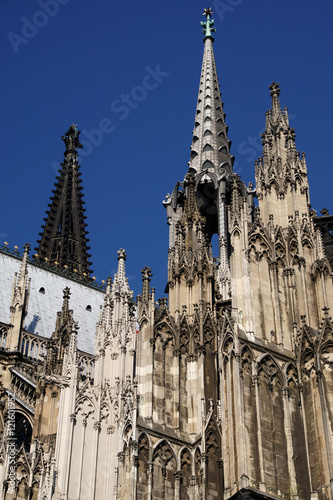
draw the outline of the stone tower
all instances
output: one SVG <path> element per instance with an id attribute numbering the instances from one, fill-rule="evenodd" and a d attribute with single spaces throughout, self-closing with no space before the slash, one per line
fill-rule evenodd
<path id="1" fill-rule="evenodd" d="M 309 190 L 305 154 L 299 154 L 295 145 L 295 132 L 289 125 L 287 109 L 281 110 L 279 100 L 280 86 L 274 82 L 270 87 L 273 108 L 266 113 L 266 130 L 262 135 L 263 155 L 256 163 L 256 191 L 251 184 L 247 187 L 232 169 L 233 161 L 213 53 L 214 22 L 211 18 L 211 10 L 207 8 L 203 24 L 204 50 L 189 167 L 184 179 L 165 200 L 169 228 L 168 291 L 169 303 L 163 300 L 155 307 L 154 291 L 150 287 L 151 274 L 149 268 L 143 269 L 143 289 L 138 301 L 139 335 L 137 373 L 141 401 L 139 419 L 137 499 L 154 498 L 273 498 L 331 498 L 333 471 L 332 410 L 333 404 L 331 308 L 333 304 L 331 268 L 324 251 L 321 234 L 310 214 Z M 211 244 L 213 234 L 218 235 L 219 257 L 213 258 Z M 254 206 L 255 195 L 259 206 Z"/>

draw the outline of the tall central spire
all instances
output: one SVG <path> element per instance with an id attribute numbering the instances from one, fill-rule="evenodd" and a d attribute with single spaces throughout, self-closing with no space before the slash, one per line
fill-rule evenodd
<path id="1" fill-rule="evenodd" d="M 41 239 L 36 242 L 40 245 L 36 248 L 38 258 L 50 263 L 66 267 L 82 276 L 89 277 L 91 273 L 88 250 L 88 242 L 85 219 L 86 219 L 81 184 L 77 148 L 82 148 L 79 138 L 80 132 L 73 123 L 62 138 L 66 147 L 64 154 L 65 158 L 55 187 L 54 194 L 49 205 L 49 209 L 46 213 L 45 223 L 42 227 Z"/>
<path id="2" fill-rule="evenodd" d="M 214 39 L 211 33 L 215 32 L 214 19 L 211 19 L 212 11 L 210 7 L 203 12 L 207 19 L 201 23 L 203 28 L 204 40 L 204 50 L 201 74 L 192 143 L 191 148 L 191 153 L 189 165 L 197 174 L 207 169 L 219 175 L 222 173 L 231 174 L 234 158 L 230 153 L 230 142 L 227 135 L 228 129 L 225 123 L 225 117 L 218 80 L 213 49 L 213 45 Z"/>

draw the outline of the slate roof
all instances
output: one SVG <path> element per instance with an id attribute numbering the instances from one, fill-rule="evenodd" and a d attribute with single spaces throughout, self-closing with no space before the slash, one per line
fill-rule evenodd
<path id="1" fill-rule="evenodd" d="M 57 312 L 61 310 L 63 299 L 63 291 L 66 286 L 70 288 L 71 293 L 69 305 L 73 312 L 74 320 L 78 322 L 79 327 L 78 338 L 78 349 L 93 354 L 96 325 L 104 298 L 104 292 L 93 288 L 29 263 L 28 268 L 28 275 L 31 279 L 30 294 L 28 306 L 28 313 L 25 319 L 24 330 L 49 338 L 54 331 Z M 18 258 L 0 252 L 0 322 L 9 324 L 10 316 L 10 306 L 15 273 L 19 271 L 22 260 Z"/>

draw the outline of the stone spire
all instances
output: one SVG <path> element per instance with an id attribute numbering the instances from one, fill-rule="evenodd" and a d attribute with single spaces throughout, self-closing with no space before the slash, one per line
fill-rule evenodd
<path id="1" fill-rule="evenodd" d="M 45 225 L 41 226 L 44 231 L 40 233 L 41 239 L 36 242 L 40 245 L 36 248 L 39 259 L 49 263 L 67 267 L 81 276 L 87 276 L 91 274 L 89 258 L 90 258 L 88 242 L 85 219 L 86 219 L 83 199 L 77 148 L 82 148 L 79 138 L 80 132 L 73 123 L 62 138 L 66 146 L 65 156 L 55 187 L 49 208 L 46 212 Z"/>
<path id="2" fill-rule="evenodd" d="M 73 311 L 69 308 L 70 290 L 67 286 L 63 291 L 63 303 L 61 311 L 57 312 L 57 317 L 55 329 L 51 337 L 48 341 L 48 345 L 46 363 L 46 374 L 61 374 L 62 372 L 65 349 L 69 347 L 71 338 L 72 331 L 76 330 L 77 327 L 73 318 Z"/>
<path id="3" fill-rule="evenodd" d="M 227 135 L 228 129 L 225 123 L 225 118 L 217 74 L 213 49 L 213 43 L 214 39 L 211 32 L 215 32 L 214 21 L 211 17 L 212 12 L 210 8 L 203 12 L 207 19 L 202 23 L 204 38 L 204 50 L 200 82 L 193 135 L 189 167 L 198 173 L 207 169 L 218 174 L 223 170 L 228 174 L 232 172 L 232 166 L 235 158 L 230 154 L 230 142 Z"/>
<path id="4" fill-rule="evenodd" d="M 15 351 L 19 350 L 21 341 L 21 334 L 24 323 L 24 319 L 27 313 L 30 290 L 30 280 L 28 277 L 28 266 L 27 266 L 30 247 L 27 243 L 24 247 L 24 252 L 19 274 L 15 273 L 15 278 L 13 286 L 11 303 L 10 308 L 10 326 L 6 347 L 11 351 Z"/>
<path id="5" fill-rule="evenodd" d="M 136 333 L 135 327 L 136 321 L 134 314 L 133 292 L 130 290 L 125 268 L 126 254 L 125 250 L 121 248 L 118 252 L 118 268 L 112 282 L 111 278 L 107 279 L 107 284 L 105 298 L 101 318 L 97 325 L 95 348 L 96 363 L 95 366 L 95 383 L 104 385 L 107 380 L 111 381 L 112 387 L 115 383 L 116 378 L 125 382 L 127 376 L 133 377 L 133 368 Z"/>
<path id="6" fill-rule="evenodd" d="M 281 109 L 279 98 L 280 88 L 278 82 L 273 82 L 269 87 L 272 100 L 272 108 L 266 112 L 266 127 L 262 136 L 263 156 L 258 159 L 255 170 L 257 191 L 260 209 L 264 217 L 264 222 L 268 224 L 269 214 L 275 213 L 275 220 L 285 227 L 289 224 L 289 217 L 295 217 L 295 210 L 300 214 L 307 214 L 309 205 L 308 181 L 305 157 L 304 153 L 300 154 L 296 149 L 295 138 L 295 130 L 290 127 L 287 108 Z"/>

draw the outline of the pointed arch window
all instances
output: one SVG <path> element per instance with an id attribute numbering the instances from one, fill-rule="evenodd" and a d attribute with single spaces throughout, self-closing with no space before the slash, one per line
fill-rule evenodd
<path id="1" fill-rule="evenodd" d="M 32 427 L 29 421 L 24 414 L 19 412 L 15 412 L 15 430 L 16 442 L 17 450 L 23 443 L 26 453 L 30 449 L 30 445 L 32 436 Z"/>
<path id="2" fill-rule="evenodd" d="M 227 154 L 228 152 L 227 148 L 225 147 L 227 146 L 222 146 L 219 148 L 219 152 Z"/>
<path id="3" fill-rule="evenodd" d="M 202 167 L 203 171 L 205 169 L 214 169 L 214 166 L 212 162 L 208 160 L 207 160 L 203 163 Z"/>
<path id="4" fill-rule="evenodd" d="M 193 136 L 193 143 L 195 143 L 199 140 L 198 136 Z"/>
<path id="5" fill-rule="evenodd" d="M 211 121 L 211 117 L 207 116 L 204 121 L 207 122 L 207 121 Z"/>
<path id="6" fill-rule="evenodd" d="M 212 133 L 211 131 L 207 129 L 204 133 L 204 136 L 208 136 L 213 134 Z"/>
<path id="7" fill-rule="evenodd" d="M 201 124 L 199 122 L 195 122 L 195 128 L 196 128 Z"/>
<path id="8" fill-rule="evenodd" d="M 211 106 L 207 104 L 205 107 L 205 109 L 211 109 Z"/>
<path id="9" fill-rule="evenodd" d="M 191 160 L 195 158 L 197 155 L 198 157 L 198 153 L 195 151 L 191 151 L 191 152 L 190 156 Z"/>
<path id="10" fill-rule="evenodd" d="M 209 151 L 213 151 L 213 149 L 211 145 L 207 143 L 204 147 L 203 150 L 205 152 Z"/>

